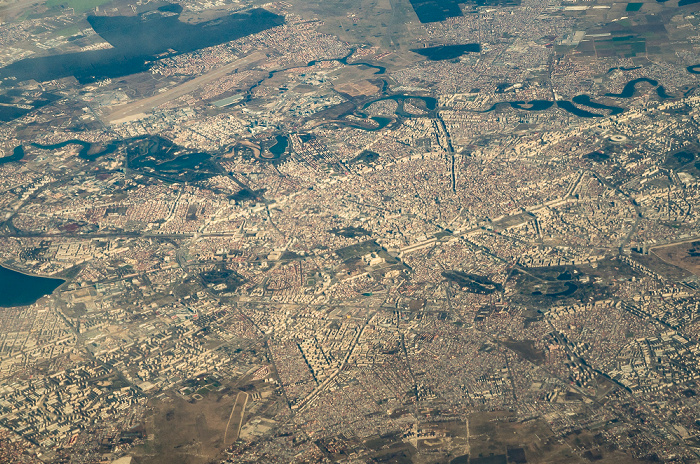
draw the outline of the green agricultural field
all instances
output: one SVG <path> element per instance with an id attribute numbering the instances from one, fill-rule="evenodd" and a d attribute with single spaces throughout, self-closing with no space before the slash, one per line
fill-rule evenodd
<path id="1" fill-rule="evenodd" d="M 103 4 L 107 3 L 112 0 L 49 0 L 45 3 L 47 7 L 56 7 L 73 8 L 76 14 L 83 13 Z"/>
<path id="2" fill-rule="evenodd" d="M 81 31 L 80 27 L 74 25 L 61 30 L 57 32 L 57 35 L 65 37 L 68 37 L 76 34 Z"/>

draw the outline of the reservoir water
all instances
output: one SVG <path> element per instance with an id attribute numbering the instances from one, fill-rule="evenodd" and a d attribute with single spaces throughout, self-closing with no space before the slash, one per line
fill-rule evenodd
<path id="1" fill-rule="evenodd" d="M 589 95 L 578 95 L 572 98 L 572 102 L 580 105 L 587 106 L 591 108 L 598 109 L 611 110 L 610 115 L 616 115 L 624 112 L 624 109 L 620 107 L 606 105 L 592 101 Z"/>
<path id="2" fill-rule="evenodd" d="M 13 154 L 5 156 L 0 159 L 0 165 L 10 162 L 19 161 L 23 158 L 25 154 L 23 146 L 19 145 L 13 149 Z"/>
<path id="3" fill-rule="evenodd" d="M 32 79 L 40 82 L 74 76 L 82 84 L 105 78 L 113 78 L 146 71 L 156 61 L 164 55 L 172 56 L 232 41 L 283 24 L 285 18 L 261 8 L 257 8 L 196 24 L 190 24 L 179 19 L 180 7 L 176 5 L 175 11 L 152 11 L 133 16 L 88 16 L 87 21 L 98 35 L 111 44 L 113 48 L 22 59 L 0 69 L 0 78 L 15 77 L 19 82 Z"/>
<path id="4" fill-rule="evenodd" d="M 277 136 L 275 145 L 270 147 L 269 151 L 278 158 L 286 151 L 288 145 L 288 141 L 287 137 L 283 136 Z"/>
<path id="5" fill-rule="evenodd" d="M 467 44 L 445 45 L 430 47 L 415 49 L 411 49 L 412 52 L 419 54 L 433 61 L 448 60 L 457 58 L 467 53 L 477 53 L 481 51 L 481 46 L 477 43 L 469 43 Z"/>
<path id="6" fill-rule="evenodd" d="M 29 305 L 32 304 L 42 297 L 50 294 L 65 281 L 61 279 L 40 277 L 25 274 L 0 266 L 0 307 L 8 307 Z"/>

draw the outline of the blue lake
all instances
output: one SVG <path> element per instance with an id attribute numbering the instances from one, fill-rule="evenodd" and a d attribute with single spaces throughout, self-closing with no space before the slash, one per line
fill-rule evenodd
<path id="1" fill-rule="evenodd" d="M 8 307 L 29 305 L 34 303 L 40 298 L 51 293 L 65 281 L 61 279 L 49 278 L 34 276 L 25 274 L 0 266 L 0 307 Z"/>

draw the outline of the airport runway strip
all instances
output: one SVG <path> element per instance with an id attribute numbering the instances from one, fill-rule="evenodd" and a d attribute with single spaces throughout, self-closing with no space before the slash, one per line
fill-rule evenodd
<path id="1" fill-rule="evenodd" d="M 263 51 L 257 51 L 245 57 L 225 65 L 172 88 L 155 95 L 123 105 L 115 106 L 104 119 L 111 124 L 116 124 L 142 118 L 147 112 L 169 101 L 174 100 L 222 77 L 236 69 L 267 57 Z"/>

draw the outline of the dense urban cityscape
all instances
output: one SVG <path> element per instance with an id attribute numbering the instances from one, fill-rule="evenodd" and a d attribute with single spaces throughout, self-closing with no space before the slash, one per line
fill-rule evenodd
<path id="1" fill-rule="evenodd" d="M 607 0 L 291 0 L 268 3 L 252 0 L 1 0 L 0 5 L 0 457 L 1 463 L 445 463 L 462 464 L 700 462 L 700 7 L 696 0 L 627 2 Z"/>

